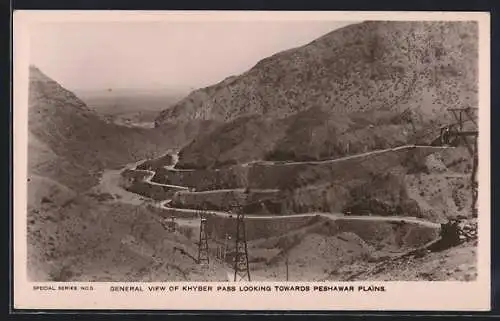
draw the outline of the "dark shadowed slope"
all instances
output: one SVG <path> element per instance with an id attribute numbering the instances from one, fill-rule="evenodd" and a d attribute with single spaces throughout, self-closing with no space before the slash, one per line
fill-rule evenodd
<path id="1" fill-rule="evenodd" d="M 284 161 L 290 160 L 299 161 L 331 159 L 373 150 L 384 149 L 416 142 L 417 138 L 416 130 L 423 128 L 422 124 L 413 124 L 391 112 L 383 111 L 371 112 L 361 112 L 339 115 L 327 112 L 317 107 L 313 107 L 307 110 L 290 116 L 284 119 L 269 119 L 261 115 L 244 116 L 220 126 L 215 130 L 207 134 L 199 136 L 184 148 L 180 153 L 179 168 L 204 168 L 217 167 L 257 160 Z"/>

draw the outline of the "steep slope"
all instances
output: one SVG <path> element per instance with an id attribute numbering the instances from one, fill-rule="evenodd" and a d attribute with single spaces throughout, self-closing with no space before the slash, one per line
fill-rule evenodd
<path id="1" fill-rule="evenodd" d="M 157 129 L 129 128 L 108 123 L 87 107 L 79 98 L 46 76 L 35 67 L 30 67 L 28 155 L 28 203 L 27 209 L 28 277 L 35 281 L 79 281 L 194 280 L 212 277 L 225 280 L 226 275 L 216 276 L 216 270 L 199 271 L 190 258 L 176 252 L 174 248 L 181 248 L 188 252 L 195 253 L 191 243 L 180 233 L 166 236 L 158 217 L 140 206 L 119 203 L 119 195 L 111 195 L 109 191 L 87 190 L 97 184 L 104 169 L 115 168 L 134 161 L 163 154 L 169 148 L 178 148 L 212 122 L 197 121 L 178 126 L 167 126 Z"/>
<path id="2" fill-rule="evenodd" d="M 338 115 L 316 107 L 312 107 L 306 110 L 292 115 L 284 119 L 269 119 L 262 115 L 244 116 L 219 126 L 216 130 L 198 137 L 182 149 L 179 155 L 178 168 L 206 168 L 217 167 L 257 160 L 282 161 L 290 160 L 301 161 L 331 159 L 378 149 L 383 149 L 417 142 L 417 129 L 422 129 L 422 125 L 409 123 L 407 119 L 386 111 L 372 111 Z"/>
<path id="3" fill-rule="evenodd" d="M 243 115 L 258 114 L 273 118 L 282 118 L 315 105 L 339 113 L 377 109 L 400 110 L 410 107 L 433 117 L 444 111 L 444 107 L 476 103 L 477 57 L 477 25 L 472 22 L 364 22 L 336 30 L 302 47 L 282 52 L 261 61 L 249 71 L 239 76 L 229 78 L 213 86 L 197 90 L 161 114 L 156 121 L 157 125 L 192 119 L 213 119 L 228 121 Z"/>
<path id="4" fill-rule="evenodd" d="M 180 151 L 179 156 L 178 168 L 207 168 L 218 167 L 261 159 L 274 148 L 276 141 L 280 139 L 284 136 L 286 129 L 286 122 L 278 120 L 278 121 L 271 120 L 259 115 L 253 115 L 251 116 L 243 116 L 237 119 L 219 126 L 212 131 L 199 136 L 194 139 Z"/>
<path id="5" fill-rule="evenodd" d="M 28 232 L 27 236 L 28 246 L 28 278 L 33 281 L 149 281 L 181 281 L 208 278 L 215 280 L 225 280 L 226 276 L 217 272 L 217 266 L 212 266 L 210 270 L 204 271 L 190 258 L 175 250 L 179 248 L 194 256 L 197 250 L 192 241 L 180 232 L 167 233 L 160 223 L 160 218 L 142 207 L 110 202 L 97 202 L 84 196 L 78 196 L 62 206 L 52 203 L 45 203 L 36 209 L 30 209 L 27 216 L 28 222 Z"/>
<path id="6" fill-rule="evenodd" d="M 83 190 L 95 184 L 102 169 L 115 167 L 144 158 L 163 153 L 168 148 L 175 148 L 189 140 L 205 122 L 191 123 L 184 126 L 167 126 L 157 129 L 128 128 L 109 123 L 105 121 L 89 108 L 76 96 L 45 75 L 35 67 L 30 66 L 29 106 L 29 173 L 44 176 L 76 190 Z"/>
<path id="7" fill-rule="evenodd" d="M 225 122 L 218 130 L 208 135 L 205 133 L 181 152 L 179 166 L 186 167 L 193 165 L 204 167 L 237 163 L 257 159 L 280 160 L 298 160 L 331 158 L 353 153 L 411 143 L 429 144 L 439 132 L 439 126 L 452 121 L 448 108 L 475 105 L 477 100 L 477 25 L 472 22 L 365 22 L 334 31 L 302 47 L 282 52 L 261 61 L 248 72 L 215 85 L 194 92 L 174 106 L 162 112 L 156 121 L 157 126 L 194 119 L 213 119 Z"/>
<path id="8" fill-rule="evenodd" d="M 471 158 L 464 147 L 429 154 L 422 158 L 402 157 L 389 164 L 368 159 L 361 168 L 366 177 L 349 178 L 319 166 L 304 164 L 292 172 L 281 171 L 279 164 L 268 167 L 267 175 L 250 171 L 244 180 L 235 181 L 233 174 L 240 164 L 255 161 L 306 161 L 331 159 L 409 144 L 428 145 L 435 141 L 441 125 L 454 122 L 447 108 L 473 106 L 477 103 L 477 25 L 472 22 L 365 22 L 334 31 L 302 47 L 282 52 L 261 61 L 248 72 L 195 92 L 171 108 L 164 111 L 157 120 L 157 126 L 194 119 L 215 119 L 225 122 L 215 130 L 198 137 L 180 151 L 177 168 L 196 168 L 196 172 L 178 172 L 166 173 L 172 183 L 212 189 L 236 187 L 253 188 L 267 186 L 270 176 L 273 183 L 283 182 L 279 188 L 285 190 L 274 213 L 321 211 L 348 211 L 359 214 L 395 215 L 408 214 L 436 221 L 459 215 L 469 215 L 471 200 L 469 176 L 471 169 Z M 343 169 L 347 172 L 361 170 L 350 160 Z M 218 177 L 209 183 L 204 183 L 208 177 Z"/>
<path id="9" fill-rule="evenodd" d="M 329 281 L 341 279 L 349 279 L 379 281 L 394 281 L 398 280 L 413 281 L 457 281 L 466 282 L 475 281 L 478 275 L 477 266 L 477 241 L 471 241 L 449 249 L 439 252 L 435 252 L 424 254 L 419 257 L 403 257 L 396 259 L 371 264 L 363 263 L 341 268 L 335 275 L 331 275 L 325 280 Z"/>

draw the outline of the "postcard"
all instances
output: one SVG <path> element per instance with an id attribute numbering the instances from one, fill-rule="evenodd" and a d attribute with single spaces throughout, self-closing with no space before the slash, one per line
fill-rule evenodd
<path id="1" fill-rule="evenodd" d="M 489 13 L 476 12 L 423 12 L 109 11 L 18 11 L 14 13 L 14 104 L 13 277 L 15 309 L 281 310 L 412 310 L 485 311 L 490 309 L 490 48 Z"/>

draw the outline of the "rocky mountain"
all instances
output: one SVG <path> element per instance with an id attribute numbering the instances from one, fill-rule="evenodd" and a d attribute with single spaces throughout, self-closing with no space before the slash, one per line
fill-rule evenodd
<path id="1" fill-rule="evenodd" d="M 163 111 L 156 120 L 157 127 L 172 123 L 187 122 L 195 119 L 216 120 L 225 123 L 215 132 L 205 133 L 184 149 L 181 155 L 180 166 L 196 165 L 203 167 L 255 159 L 292 159 L 333 157 L 361 150 L 353 145 L 363 145 L 362 150 L 403 143 L 429 140 L 428 132 L 451 120 L 447 108 L 477 104 L 477 25 L 472 22 L 375 22 L 369 21 L 336 30 L 302 47 L 285 51 L 264 59 L 242 75 L 229 78 L 213 86 L 194 91 L 174 106 Z M 253 144 L 253 148 L 241 147 Z M 248 152 L 243 156 L 241 149 Z"/>
<path id="2" fill-rule="evenodd" d="M 131 128 L 107 122 L 94 111 L 87 107 L 85 103 L 76 96 L 42 73 L 38 68 L 31 66 L 30 71 L 29 98 L 29 149 L 28 154 L 29 174 L 45 177 L 62 184 L 74 190 L 83 190 L 95 184 L 101 171 L 105 168 L 113 168 L 148 157 L 164 153 L 165 149 L 172 148 L 185 143 L 198 129 L 201 122 L 193 123 L 188 126 L 167 126 L 157 129 Z"/>
<path id="3" fill-rule="evenodd" d="M 37 281 L 77 281 L 144 280 L 149 277 L 153 280 L 185 280 L 190 271 L 191 260 L 174 251 L 175 247 L 189 248 L 192 244 L 180 236 L 168 241 L 163 236 L 165 232 L 158 222 L 159 218 L 142 207 L 119 201 L 121 196 L 92 187 L 98 183 L 103 169 L 119 168 L 128 163 L 164 154 L 167 149 L 183 145 L 209 122 L 196 121 L 184 126 L 166 126 L 156 129 L 130 128 L 107 122 L 76 96 L 32 66 L 30 70 L 29 89 L 28 178 L 27 230 L 28 258 L 27 270 L 29 279 Z M 176 264 L 155 260 L 154 255 L 175 260 Z"/>
<path id="4" fill-rule="evenodd" d="M 389 148 L 419 141 L 419 133 L 427 129 L 423 125 L 410 122 L 393 113 L 385 111 L 373 111 L 339 115 L 328 112 L 318 107 L 312 107 L 307 110 L 299 112 L 284 119 L 270 119 L 262 115 L 244 116 L 224 124 L 212 131 L 196 137 L 191 143 L 184 147 L 179 154 L 180 159 L 177 168 L 217 168 L 229 165 L 259 160 L 278 161 L 300 161 L 321 160 L 341 157 L 373 150 Z M 433 136 L 425 135 L 425 139 Z"/>
<path id="5" fill-rule="evenodd" d="M 477 99 L 477 25 L 467 22 L 365 22 L 334 31 L 302 47 L 285 51 L 263 60 L 247 72 L 210 87 L 197 90 L 160 114 L 153 129 L 127 127 L 108 122 L 89 108 L 82 100 L 34 67 L 30 69 L 28 161 L 28 271 L 32 279 L 57 281 L 176 280 L 195 280 L 209 275 L 183 253 L 197 253 L 191 232 L 165 233 L 155 212 L 144 205 L 139 197 L 130 203 L 113 189 L 87 189 L 97 183 L 103 170 L 165 154 L 168 149 L 180 149 L 178 167 L 200 169 L 193 171 L 166 170 L 160 160 L 143 163 L 148 167 L 162 166 L 164 183 L 197 188 L 191 196 L 179 201 L 178 207 L 193 208 L 191 200 L 222 208 L 228 200 L 215 201 L 221 188 L 238 188 L 249 193 L 267 195 L 263 190 L 271 185 L 278 188 L 279 202 L 272 200 L 248 208 L 250 213 L 284 214 L 314 212 L 338 212 L 347 210 L 357 214 L 370 213 L 381 216 L 413 215 L 436 223 L 460 214 L 470 215 L 470 159 L 464 146 L 420 157 L 410 153 L 385 153 L 380 158 L 368 157 L 334 163 L 333 167 L 312 164 L 284 165 L 279 161 L 328 159 L 406 144 L 428 144 L 439 131 L 439 124 L 449 122 L 447 108 L 475 104 Z M 301 256 L 317 243 L 317 236 L 306 239 L 296 255 Z M 215 268 L 212 280 L 225 279 L 224 269 Z M 256 160 L 267 160 L 275 162 L 247 166 L 241 164 Z M 336 239 L 328 239 L 335 244 L 342 244 Z"/>
<path id="6" fill-rule="evenodd" d="M 210 87 L 197 90 L 176 105 L 164 111 L 156 121 L 159 128 L 173 122 L 186 122 L 196 119 L 213 119 L 222 122 L 217 128 L 199 135 L 180 151 L 177 168 L 196 168 L 201 173 L 221 173 L 236 168 L 254 168 L 242 164 L 258 161 L 306 161 L 331 159 L 409 144 L 428 145 L 436 140 L 440 126 L 454 121 L 448 108 L 477 105 L 477 63 L 478 59 L 477 26 L 474 22 L 365 22 L 336 30 L 302 47 L 284 51 L 259 62 L 247 72 Z M 409 214 L 437 221 L 463 213 L 469 216 L 471 157 L 464 146 L 449 151 L 435 152 L 424 159 L 407 162 L 404 158 L 392 160 L 392 164 L 367 158 L 361 167 L 370 168 L 368 176 L 334 181 L 338 174 L 331 176 L 332 170 L 305 165 L 293 173 L 301 179 L 298 185 L 288 182 L 292 175 L 280 173 L 275 165 L 271 182 L 284 182 L 289 191 L 280 198 L 282 213 L 345 210 L 358 213 L 370 212 L 378 215 Z M 257 174 L 249 174 L 247 180 L 266 180 Z M 345 162 L 345 170 L 359 170 L 351 163 Z"/>
<path id="7" fill-rule="evenodd" d="M 409 107 L 434 115 L 445 107 L 476 103 L 477 81 L 477 25 L 472 22 L 374 22 L 369 21 L 336 30 L 302 47 L 281 52 L 258 62 L 252 69 L 237 77 L 231 77 L 215 85 L 195 91 L 171 108 L 164 111 L 157 120 L 157 124 L 193 119 L 213 119 L 229 121 L 243 115 L 256 114 L 274 118 L 282 118 L 315 105 L 338 113 L 377 109 L 402 110 Z"/>
<path id="8" fill-rule="evenodd" d="M 428 143 L 441 124 L 450 122 L 449 107 L 474 106 L 477 102 L 477 25 L 472 22 L 375 22 L 369 21 L 336 30 L 302 47 L 285 51 L 264 59 L 242 75 L 229 78 L 215 85 L 193 92 L 174 106 L 163 111 L 156 120 L 156 126 L 199 119 L 220 121 L 225 123 L 213 133 L 204 133 L 182 151 L 179 165 L 186 167 L 195 163 L 202 167 L 239 162 L 254 159 L 301 159 L 305 157 L 315 159 L 340 156 L 362 150 L 420 141 Z"/>

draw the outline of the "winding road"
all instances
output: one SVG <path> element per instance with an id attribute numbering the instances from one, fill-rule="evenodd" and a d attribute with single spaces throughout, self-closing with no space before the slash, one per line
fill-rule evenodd
<path id="1" fill-rule="evenodd" d="M 245 219 L 271 220 L 319 216 L 335 220 L 343 219 L 369 221 L 381 221 L 398 223 L 411 223 L 433 228 L 439 228 L 440 224 L 412 217 L 393 216 L 351 215 L 346 215 L 339 213 L 309 212 L 311 213 L 305 213 L 285 215 L 253 215 L 249 214 L 245 215 Z M 383 153 L 392 152 L 408 149 L 409 150 L 422 148 L 429 149 L 441 149 L 450 147 L 423 146 L 413 145 L 407 145 L 389 149 L 378 150 L 360 154 L 352 155 L 340 158 L 320 161 L 290 162 L 286 163 L 276 162 L 250 162 L 242 165 L 247 166 L 251 164 L 279 165 L 320 164 L 329 163 L 352 159 L 360 158 Z M 135 169 L 140 162 L 136 162 L 134 166 L 128 166 L 127 169 L 143 172 L 149 174 L 142 180 L 148 184 L 187 191 L 191 188 L 184 186 L 164 184 L 151 181 L 156 173 L 150 170 L 141 170 Z M 167 199 L 163 201 L 153 203 L 155 207 L 166 210 L 172 210 L 178 212 L 190 214 L 194 216 L 198 216 L 199 210 L 195 209 L 177 208 L 169 206 L 171 199 Z M 213 215 L 227 218 L 231 218 L 234 214 L 228 212 L 211 210 L 206 210 L 202 212 L 207 215 Z M 164 167 L 169 170 L 176 170 L 175 167 L 178 161 L 178 153 L 172 154 L 173 158 L 172 164 Z M 209 191 L 191 192 L 194 193 L 211 193 L 233 191 L 241 189 L 223 189 Z M 118 188 L 124 190 L 119 186 L 114 186 L 112 191 L 116 192 Z M 277 191 L 275 190 L 261 190 L 264 191 Z M 128 195 L 131 192 L 125 191 Z M 183 169 L 182 171 L 192 171 Z"/>
<path id="2" fill-rule="evenodd" d="M 278 165 L 282 166 L 301 165 L 313 165 L 326 164 L 366 157 L 368 156 L 372 156 L 389 152 L 396 152 L 401 150 L 422 149 L 434 149 L 438 150 L 447 149 L 453 147 L 441 146 L 412 145 L 404 145 L 393 148 L 378 150 L 357 154 L 347 156 L 333 159 L 322 160 L 316 161 L 299 161 L 293 162 L 265 161 L 254 161 L 242 164 L 242 166 L 246 167 L 250 165 L 256 165 L 254 164 L 263 165 L 274 166 Z"/>
<path id="3" fill-rule="evenodd" d="M 121 174 L 123 170 L 131 170 L 147 174 L 142 177 L 142 182 L 153 185 L 167 188 L 176 189 L 180 191 L 190 191 L 190 187 L 175 185 L 163 184 L 151 181 L 156 174 L 156 171 L 146 170 L 140 170 L 136 167 L 144 161 L 140 161 L 135 163 L 131 164 L 120 170 L 108 170 L 103 173 L 99 187 L 102 191 L 106 191 L 113 195 L 117 195 L 116 200 L 120 202 L 125 202 L 137 205 L 144 204 L 145 199 L 150 200 L 149 198 L 128 191 L 123 188 L 120 183 L 122 177 Z M 276 220 L 305 217 L 312 217 L 319 216 L 327 218 L 331 220 L 350 220 L 374 222 L 380 221 L 394 223 L 406 223 L 415 224 L 434 229 L 438 229 L 442 226 L 440 224 L 412 217 L 393 216 L 351 215 L 346 215 L 339 213 L 310 212 L 297 214 L 283 215 L 245 215 L 245 219 L 250 220 Z M 390 149 L 380 150 L 348 156 L 342 158 L 319 161 L 291 162 L 286 163 L 282 162 L 265 162 L 255 161 L 244 164 L 241 166 L 248 166 L 252 164 L 257 164 L 266 166 L 309 165 L 330 163 L 361 158 L 384 153 L 423 148 L 424 149 L 442 149 L 446 147 L 406 145 Z M 192 218 L 177 217 L 176 221 L 180 224 L 196 228 L 200 225 L 197 217 L 199 213 L 197 209 L 176 208 L 169 206 L 171 199 L 166 199 L 159 202 L 153 202 L 152 205 L 163 210 L 172 211 L 191 214 Z M 173 160 L 172 164 L 164 167 L 165 169 L 173 171 L 195 171 L 190 169 L 175 169 L 178 159 L 178 154 L 174 153 L 172 158 Z M 203 212 L 207 215 L 213 215 L 226 218 L 231 218 L 234 214 L 228 212 L 208 210 Z M 226 275 L 227 281 L 232 282 L 234 279 L 234 272 L 229 265 L 225 264 L 222 268 Z M 226 189 L 192 192 L 201 194 L 216 193 L 235 191 L 245 191 L 241 189 Z M 263 280 L 267 279 L 253 274 L 253 279 Z M 275 189 L 259 190 L 267 192 L 275 192 L 279 190 Z M 436 240 L 429 242 L 431 243 L 436 242 Z"/>

